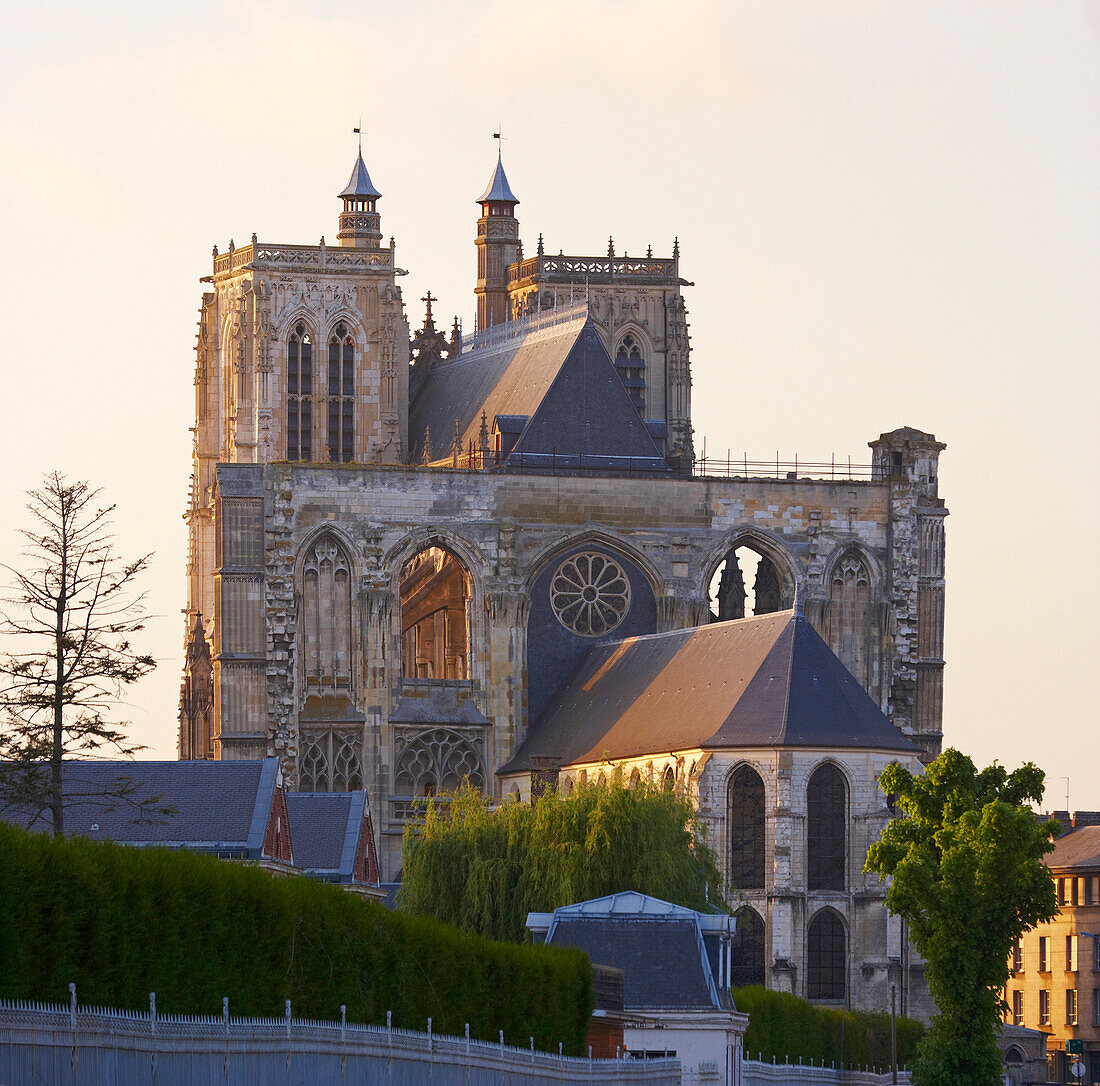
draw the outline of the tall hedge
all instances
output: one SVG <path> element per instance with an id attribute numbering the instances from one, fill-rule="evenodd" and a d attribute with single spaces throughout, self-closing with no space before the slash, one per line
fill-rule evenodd
<path id="1" fill-rule="evenodd" d="M 431 1016 L 435 1032 L 461 1034 L 467 1021 L 474 1037 L 495 1041 L 500 1028 L 509 1043 L 526 1045 L 531 1034 L 542 1049 L 582 1054 L 592 1003 L 590 965 L 580 951 L 497 943 L 426 918 L 395 914 L 334 887 L 299 878 L 277 878 L 254 868 L 180 851 L 130 848 L 85 840 L 59 840 L 0 824 L 0 996 L 58 1002 L 68 1000 L 67 983 L 76 982 L 81 1002 L 141 1009 L 155 990 L 159 1009 L 176 1013 L 220 1013 L 222 996 L 228 996 L 233 1015 L 281 1015 L 288 997 L 297 1016 L 334 1019 L 344 1003 L 350 1021 L 381 1023 L 390 1009 L 396 1026 L 423 1030 Z"/>
<path id="2" fill-rule="evenodd" d="M 744 1042 L 745 1058 L 754 1059 L 762 1052 L 764 1060 L 795 1061 L 799 1059 L 840 1063 L 843 1014 L 843 1061 L 845 1065 L 869 1065 L 888 1068 L 891 1060 L 891 1023 L 889 1014 L 835 1009 L 816 1006 L 791 994 L 767 990 L 759 985 L 732 990 L 737 1009 L 750 1015 Z M 899 1067 L 911 1065 L 915 1057 L 917 1044 L 926 1029 L 919 1021 L 899 1016 L 896 1023 Z"/>
<path id="3" fill-rule="evenodd" d="M 631 789 L 615 782 L 580 786 L 564 797 L 551 788 L 530 804 L 509 801 L 494 809 L 486 796 L 466 783 L 443 801 L 429 800 L 422 825 L 407 825 L 403 842 L 403 882 L 398 907 L 416 915 L 431 916 L 493 938 L 522 942 L 529 937 L 524 924 L 528 911 L 542 911 L 631 889 L 705 912 L 721 905 L 719 871 L 692 803 L 679 795 L 644 784 Z"/>

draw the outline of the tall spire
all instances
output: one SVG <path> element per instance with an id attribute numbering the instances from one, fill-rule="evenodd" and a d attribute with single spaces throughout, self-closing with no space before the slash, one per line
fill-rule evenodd
<path id="1" fill-rule="evenodd" d="M 477 299 L 477 330 L 485 329 L 509 320 L 509 266 L 523 258 L 519 235 L 519 224 L 515 216 L 515 208 L 519 201 L 512 191 L 504 171 L 498 142 L 498 158 L 494 172 L 485 191 L 477 200 L 481 207 L 481 216 L 478 222 L 476 242 L 478 253 L 478 277 L 475 292 Z M 500 132 L 495 132 L 494 139 L 501 140 Z"/>

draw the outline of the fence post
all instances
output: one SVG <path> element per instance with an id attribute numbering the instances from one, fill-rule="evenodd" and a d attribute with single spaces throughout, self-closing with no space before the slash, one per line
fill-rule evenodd
<path id="1" fill-rule="evenodd" d="M 341 1041 L 341 1081 L 343 1082 L 346 1077 L 346 1059 L 347 1055 L 346 1046 L 346 1005 L 342 1004 L 340 1007 L 341 1017 L 340 1031 Z"/>
<path id="2" fill-rule="evenodd" d="M 292 1012 L 290 999 L 285 999 L 285 1013 L 286 1037 L 288 1042 L 286 1052 L 286 1080 L 289 1086 L 291 1070 L 291 1050 L 290 1046 L 291 1032 L 291 1018 Z"/>
<path id="3" fill-rule="evenodd" d="M 71 981 L 68 986 L 70 995 L 70 1025 L 72 1034 L 71 1067 L 72 1081 L 75 1086 L 77 1074 L 77 1031 L 76 1019 L 77 1001 L 76 984 Z"/>
<path id="4" fill-rule="evenodd" d="M 499 1034 L 499 1040 L 500 1054 L 503 1059 L 504 1051 L 504 1031 L 500 1029 Z"/>
<path id="5" fill-rule="evenodd" d="M 428 1051 L 430 1055 L 433 1049 L 432 1041 L 433 1043 L 432 1026 L 432 1019 L 430 1016 L 427 1020 L 427 1033 Z"/>
<path id="6" fill-rule="evenodd" d="M 155 1086 L 156 1080 L 156 1019 L 157 1015 L 156 1010 L 156 999 L 155 992 L 149 992 L 149 1012 L 152 1041 L 152 1051 L 150 1057 L 150 1063 L 151 1081 Z"/>
<path id="7" fill-rule="evenodd" d="M 531 1062 L 533 1067 L 535 1060 L 535 1051 L 534 1038 L 532 1035 L 530 1038 L 530 1044 Z"/>
<path id="8" fill-rule="evenodd" d="M 229 1080 L 229 1013 L 228 1006 L 229 1002 L 228 997 L 223 997 L 222 1004 L 222 1012 L 224 1031 L 225 1046 L 223 1066 L 223 1070 L 225 1082 L 228 1084 Z"/>

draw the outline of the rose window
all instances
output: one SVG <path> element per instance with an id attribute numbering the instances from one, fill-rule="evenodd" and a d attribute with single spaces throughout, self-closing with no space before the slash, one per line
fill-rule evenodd
<path id="1" fill-rule="evenodd" d="M 553 576 L 550 587 L 550 601 L 555 615 L 566 628 L 579 635 L 592 637 L 602 635 L 616 628 L 624 618 L 630 605 L 630 583 L 620 564 L 604 554 L 589 552 L 572 556 L 564 561 Z"/>

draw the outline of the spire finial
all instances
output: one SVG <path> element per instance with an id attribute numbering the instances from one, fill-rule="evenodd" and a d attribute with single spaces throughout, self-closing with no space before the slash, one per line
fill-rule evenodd
<path id="1" fill-rule="evenodd" d="M 361 157 L 362 151 L 362 143 L 361 120 L 361 115 L 357 126 L 353 128 L 353 133 L 358 136 L 358 152 Z"/>
<path id="2" fill-rule="evenodd" d="M 544 251 L 543 236 L 541 231 L 538 238 L 537 254 L 539 258 L 543 257 Z"/>
<path id="3" fill-rule="evenodd" d="M 434 327 L 432 312 L 432 302 L 440 300 L 436 297 L 433 297 L 429 289 L 424 297 L 420 299 L 426 303 L 426 310 L 425 327 L 428 328 Z"/>
<path id="4" fill-rule="evenodd" d="M 614 251 L 613 236 L 609 236 L 608 255 L 609 258 L 614 258 Z"/>

